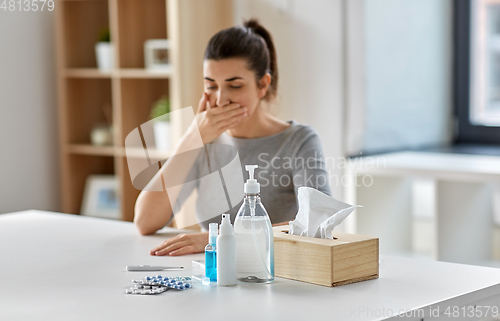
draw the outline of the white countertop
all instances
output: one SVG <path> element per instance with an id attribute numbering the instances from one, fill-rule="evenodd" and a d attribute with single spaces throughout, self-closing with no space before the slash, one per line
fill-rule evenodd
<path id="1" fill-rule="evenodd" d="M 487 155 L 477 155 L 446 153 L 414 151 L 408 151 L 404 152 L 398 152 L 362 157 L 353 158 L 349 160 L 350 167 L 355 170 L 358 174 L 409 175 L 432 176 L 437 178 L 485 181 L 500 181 L 500 157 Z"/>
<path id="2" fill-rule="evenodd" d="M 181 292 L 169 291 L 155 296 L 125 295 L 124 290 L 131 285 L 130 280 L 157 274 L 168 276 L 191 275 L 191 260 L 204 258 L 202 254 L 177 257 L 155 257 L 149 255 L 149 250 L 165 239 L 179 233 L 173 229 L 165 229 L 155 236 L 140 236 L 132 223 L 46 212 L 34 210 L 0 215 L 0 320 L 179 320 L 185 318 L 189 320 L 313 320 L 379 320 L 393 313 L 430 306 L 437 307 L 446 305 L 459 306 L 486 298 L 500 298 L 500 269 L 387 256 L 381 256 L 379 279 L 332 288 L 279 278 L 270 284 L 239 284 L 235 287 L 199 286 Z M 185 266 L 187 271 L 153 272 L 125 272 L 125 266 L 140 264 Z"/>

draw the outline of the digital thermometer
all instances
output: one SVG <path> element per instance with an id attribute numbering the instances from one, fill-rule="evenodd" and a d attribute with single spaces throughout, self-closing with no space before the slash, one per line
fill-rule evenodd
<path id="1" fill-rule="evenodd" d="M 144 265 L 134 265 L 130 266 L 126 266 L 126 270 L 129 271 L 154 271 L 173 270 L 181 270 L 185 268 L 183 267 L 170 267 L 162 266 Z"/>

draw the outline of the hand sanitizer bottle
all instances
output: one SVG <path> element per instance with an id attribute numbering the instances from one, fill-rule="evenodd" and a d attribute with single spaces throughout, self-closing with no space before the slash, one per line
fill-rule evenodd
<path id="1" fill-rule="evenodd" d="M 257 283 L 268 283 L 274 281 L 274 239 L 272 227 L 270 219 L 260 199 L 260 185 L 254 177 L 254 171 L 257 165 L 246 165 L 246 170 L 249 171 L 249 178 L 244 185 L 244 192 L 245 194 L 243 203 L 237 214 L 234 225 L 234 231 L 236 240 L 237 260 L 237 277 L 239 281 Z"/>
<path id="2" fill-rule="evenodd" d="M 236 285 L 237 280 L 236 271 L 236 246 L 234 232 L 230 220 L 230 214 L 222 214 L 222 221 L 220 227 L 220 234 L 217 238 L 217 282 L 219 286 L 229 286 Z"/>
<path id="3" fill-rule="evenodd" d="M 216 242 L 218 235 L 218 223 L 209 223 L 209 243 L 205 248 L 205 276 L 209 278 L 211 282 L 217 282 L 217 261 Z"/>

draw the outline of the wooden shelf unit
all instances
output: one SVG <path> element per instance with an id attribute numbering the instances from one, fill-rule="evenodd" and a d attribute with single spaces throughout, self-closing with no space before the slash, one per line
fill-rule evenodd
<path id="1" fill-rule="evenodd" d="M 56 23 L 56 41 L 59 127 L 60 137 L 61 183 L 61 210 L 66 213 L 79 214 L 87 176 L 94 174 L 113 174 L 118 178 L 121 213 L 121 220 L 133 221 L 134 205 L 140 191 L 134 188 L 129 175 L 124 143 L 126 136 L 134 129 L 148 121 L 152 104 L 162 96 L 168 95 L 173 110 L 196 105 L 203 91 L 202 72 L 203 50 L 210 37 L 219 30 L 229 27 L 233 24 L 231 0 L 180 0 L 98 0 L 78 1 L 60 0 L 58 4 Z M 144 41 L 148 39 L 166 39 L 170 39 L 170 53 L 171 69 L 155 73 L 144 69 Z M 102 71 L 97 68 L 94 47 L 101 29 L 110 28 L 111 41 L 114 47 L 115 68 L 109 71 Z M 90 133 L 95 124 L 111 122 L 113 127 L 113 145 L 101 147 L 90 145 Z M 173 143 L 180 138 L 188 123 L 173 123 Z M 149 154 L 166 159 L 170 153 L 149 150 Z M 111 109 L 111 120 L 104 112 L 105 107 Z M 139 147 L 136 155 L 142 155 Z M 194 206 L 188 205 L 191 211 Z"/>
<path id="2" fill-rule="evenodd" d="M 170 70 L 164 71 L 151 71 L 141 68 L 135 68 L 117 69 L 110 71 L 102 71 L 98 69 L 94 68 L 72 68 L 70 69 L 66 69 L 65 74 L 67 78 L 131 78 L 160 79 L 167 79 L 171 77 L 172 73 Z"/>

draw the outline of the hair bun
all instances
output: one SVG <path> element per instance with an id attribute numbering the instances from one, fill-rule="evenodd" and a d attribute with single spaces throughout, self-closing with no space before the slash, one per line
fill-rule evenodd
<path id="1" fill-rule="evenodd" d="M 260 25 L 257 19 L 253 18 L 250 19 L 244 22 L 244 27 L 249 28 L 247 29 L 252 29 L 255 31 L 261 30 L 264 29 L 262 25 Z"/>

